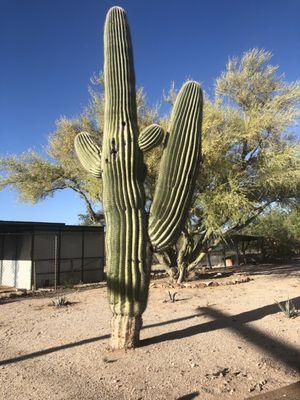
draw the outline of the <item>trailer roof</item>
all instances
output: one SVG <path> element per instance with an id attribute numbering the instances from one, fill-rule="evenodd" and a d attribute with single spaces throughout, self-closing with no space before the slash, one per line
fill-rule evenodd
<path id="1" fill-rule="evenodd" d="M 95 231 L 102 231 L 104 230 L 103 226 L 89 225 L 68 225 L 64 223 L 39 222 L 29 221 L 6 221 L 0 220 L 0 233 L 7 233 L 12 232 L 10 233 L 18 232 L 23 231 L 21 232 L 28 231 Z"/>

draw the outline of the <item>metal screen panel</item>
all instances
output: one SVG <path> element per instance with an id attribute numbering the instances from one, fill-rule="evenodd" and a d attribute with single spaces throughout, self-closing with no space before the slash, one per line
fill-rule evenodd
<path id="1" fill-rule="evenodd" d="M 62 232 L 61 237 L 61 249 L 60 256 L 62 259 L 67 258 L 79 258 L 81 257 L 82 249 L 82 232 Z"/>
<path id="2" fill-rule="evenodd" d="M 77 228 L 72 227 L 68 230 L 66 229 L 52 230 L 36 230 L 7 233 L 1 233 L 0 238 L 0 283 L 21 288 L 30 288 L 33 284 L 36 288 L 41 287 L 74 284 L 81 282 L 95 282 L 103 280 L 104 250 L 104 231 L 92 229 L 88 231 L 87 227 Z"/>
<path id="3" fill-rule="evenodd" d="M 4 239 L 3 250 L 3 259 L 6 260 L 15 260 L 18 258 L 17 257 L 18 235 L 6 235 Z"/>
<path id="4" fill-rule="evenodd" d="M 57 285 L 67 286 L 70 284 L 94 282 L 103 280 L 104 249 L 104 233 L 100 231 L 89 232 L 83 229 L 81 230 L 73 231 L 51 232 L 35 233 L 34 250 L 34 261 L 35 279 L 36 287 L 43 287 Z"/>
<path id="5" fill-rule="evenodd" d="M 104 233 L 102 232 L 84 232 L 84 255 L 87 257 L 103 257 L 104 253 Z"/>
<path id="6" fill-rule="evenodd" d="M 34 236 L 34 260 L 38 260 L 53 259 L 55 258 L 55 233 L 50 232 L 46 232 L 44 233 L 36 233 Z"/>

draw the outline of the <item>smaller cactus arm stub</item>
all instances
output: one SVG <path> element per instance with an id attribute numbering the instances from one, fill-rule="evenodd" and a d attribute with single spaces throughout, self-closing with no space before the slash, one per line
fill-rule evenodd
<path id="1" fill-rule="evenodd" d="M 159 145 L 162 141 L 164 136 L 164 132 L 163 128 L 156 124 L 151 124 L 142 131 L 139 137 L 138 144 L 139 142 L 139 148 L 144 152 L 148 151 Z"/>
<path id="2" fill-rule="evenodd" d="M 97 178 L 101 177 L 101 151 L 99 147 L 94 140 L 90 134 L 86 132 L 81 132 L 75 137 L 74 144 L 76 153 L 79 160 L 84 168 L 90 173 Z"/>
<path id="3" fill-rule="evenodd" d="M 160 164 L 159 173 L 149 218 L 149 235 L 152 247 L 157 251 L 161 250 L 168 247 L 177 240 L 186 220 L 188 210 L 193 192 L 197 170 L 200 163 L 201 151 L 201 132 L 202 110 L 202 92 L 200 86 L 197 82 L 189 81 L 184 84 L 178 95 L 172 112 L 170 125 L 168 130 L 169 134 L 165 144 L 164 150 Z"/>

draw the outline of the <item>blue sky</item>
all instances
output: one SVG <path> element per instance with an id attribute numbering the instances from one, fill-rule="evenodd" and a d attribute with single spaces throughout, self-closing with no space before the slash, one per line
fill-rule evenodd
<path id="1" fill-rule="evenodd" d="M 292 81 L 300 78 L 300 26 L 299 22 L 300 0 L 212 0 L 208 1 L 200 0 L 158 0 L 144 1 L 140 0 L 120 1 L 90 0 L 1 0 L 0 33 L 1 60 L 0 67 L 0 131 L 1 139 L 0 154 L 21 153 L 29 148 L 42 152 L 49 132 L 54 129 L 56 120 L 62 115 L 72 117 L 79 113 L 88 101 L 88 87 L 92 74 L 102 69 L 103 61 L 103 48 L 102 37 L 104 17 L 110 6 L 119 5 L 126 9 L 130 23 L 134 49 L 137 85 L 145 87 L 150 103 L 161 102 L 163 90 L 167 90 L 172 80 L 178 87 L 188 77 L 202 82 L 205 91 L 211 91 L 214 80 L 224 68 L 229 56 L 238 56 L 248 49 L 255 47 L 264 48 L 274 53 L 273 63 L 280 65 L 280 71 L 285 73 L 287 80 Z M 77 213 L 84 212 L 83 202 L 69 191 L 60 192 L 52 198 L 33 206 L 19 203 L 15 191 L 5 190 L 0 193 L 0 219 L 11 220 L 24 220 L 78 223 Z"/>

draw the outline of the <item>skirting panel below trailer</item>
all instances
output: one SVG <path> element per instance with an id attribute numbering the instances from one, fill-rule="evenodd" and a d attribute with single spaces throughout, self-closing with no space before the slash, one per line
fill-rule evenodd
<path id="1" fill-rule="evenodd" d="M 6 286 L 10 286 L 15 287 L 19 289 L 24 289 L 31 290 L 31 261 L 27 260 L 1 260 L 0 279 L 0 284 Z"/>

